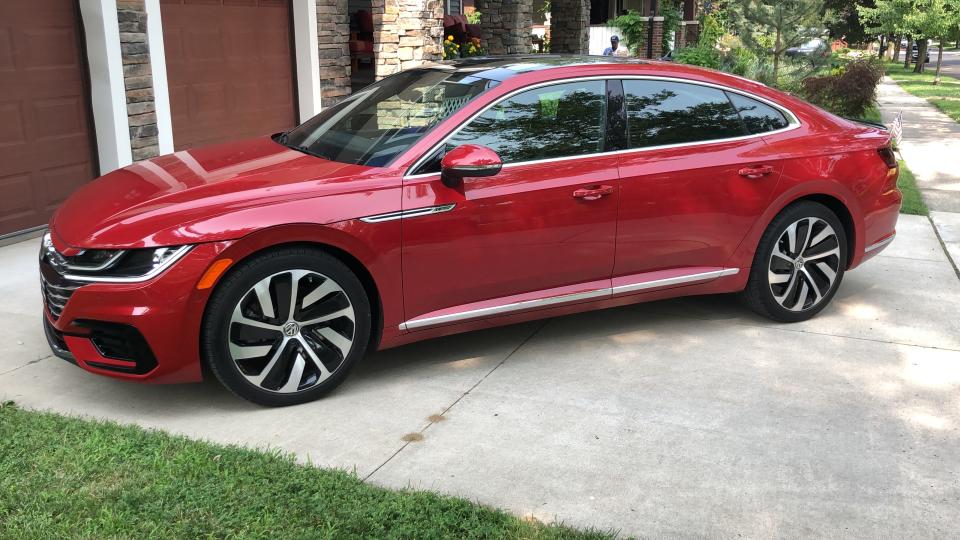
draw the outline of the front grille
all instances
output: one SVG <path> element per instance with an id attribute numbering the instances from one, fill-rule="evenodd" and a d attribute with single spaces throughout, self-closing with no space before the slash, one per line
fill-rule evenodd
<path id="1" fill-rule="evenodd" d="M 41 250 L 40 266 L 41 289 L 45 305 L 54 320 L 58 320 L 66 304 L 75 290 L 86 283 L 67 279 L 58 271 L 56 263 L 63 258 L 54 250 Z"/>

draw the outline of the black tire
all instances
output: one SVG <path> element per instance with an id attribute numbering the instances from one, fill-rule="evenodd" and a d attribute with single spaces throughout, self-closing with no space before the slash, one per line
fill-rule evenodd
<path id="1" fill-rule="evenodd" d="M 264 252 L 240 263 L 218 284 L 207 305 L 201 336 L 201 354 L 204 362 L 224 386 L 240 397 L 265 406 L 287 406 L 316 400 L 336 388 L 365 353 L 370 339 L 372 317 L 369 300 L 360 281 L 344 263 L 326 252 L 306 247 L 289 247 Z M 341 313 L 347 313 L 318 323 L 309 322 Z M 345 354 L 343 344 L 351 341 Z M 266 298 L 257 294 L 266 290 Z M 291 307 L 290 297 L 297 298 Z"/>
<path id="2" fill-rule="evenodd" d="M 812 201 L 800 201 L 787 207 L 774 218 L 762 236 L 757 247 L 746 287 L 740 297 L 748 307 L 758 314 L 779 322 L 797 322 L 810 319 L 827 306 L 840 286 L 848 258 L 846 232 L 840 219 L 826 206 Z M 829 236 L 812 246 L 805 246 L 808 242 L 830 233 L 824 223 L 831 228 L 836 242 Z M 791 236 L 787 230 L 796 224 L 793 235 L 794 249 L 790 249 Z M 811 292 L 818 299 L 807 306 Z M 793 257 L 791 264 L 783 254 Z M 802 245 L 800 236 L 805 233 Z"/>

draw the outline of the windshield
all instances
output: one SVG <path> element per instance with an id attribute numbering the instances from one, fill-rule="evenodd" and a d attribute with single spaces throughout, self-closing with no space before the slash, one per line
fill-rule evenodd
<path id="1" fill-rule="evenodd" d="M 405 71 L 389 77 L 362 89 L 335 106 L 331 107 L 276 140 L 280 143 L 297 150 L 333 161 L 369 166 L 384 166 L 415 143 L 431 128 L 458 110 L 482 92 L 496 85 L 497 81 L 481 78 L 474 74 L 440 68 L 423 68 Z"/>

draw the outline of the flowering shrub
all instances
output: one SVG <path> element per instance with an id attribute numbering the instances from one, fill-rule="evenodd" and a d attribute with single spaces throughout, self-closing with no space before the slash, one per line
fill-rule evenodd
<path id="1" fill-rule="evenodd" d="M 485 51 L 482 47 L 480 38 L 474 37 L 467 43 L 461 48 L 461 56 L 466 57 L 477 56 L 481 56 L 485 54 Z"/>
<path id="2" fill-rule="evenodd" d="M 449 59 L 458 58 L 460 55 L 460 45 L 454 42 L 454 39 L 452 35 L 448 35 L 446 39 L 443 42 L 443 59 Z"/>

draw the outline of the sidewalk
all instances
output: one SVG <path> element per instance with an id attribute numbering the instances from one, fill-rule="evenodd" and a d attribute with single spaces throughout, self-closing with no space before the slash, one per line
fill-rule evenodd
<path id="1" fill-rule="evenodd" d="M 960 125 L 924 99 L 911 95 L 886 76 L 878 88 L 878 101 L 883 121 L 889 125 L 899 112 L 903 112 L 903 140 L 900 146 L 900 153 L 916 177 L 917 183 L 927 205 L 931 209 L 930 218 L 955 264 L 960 264 Z"/>

